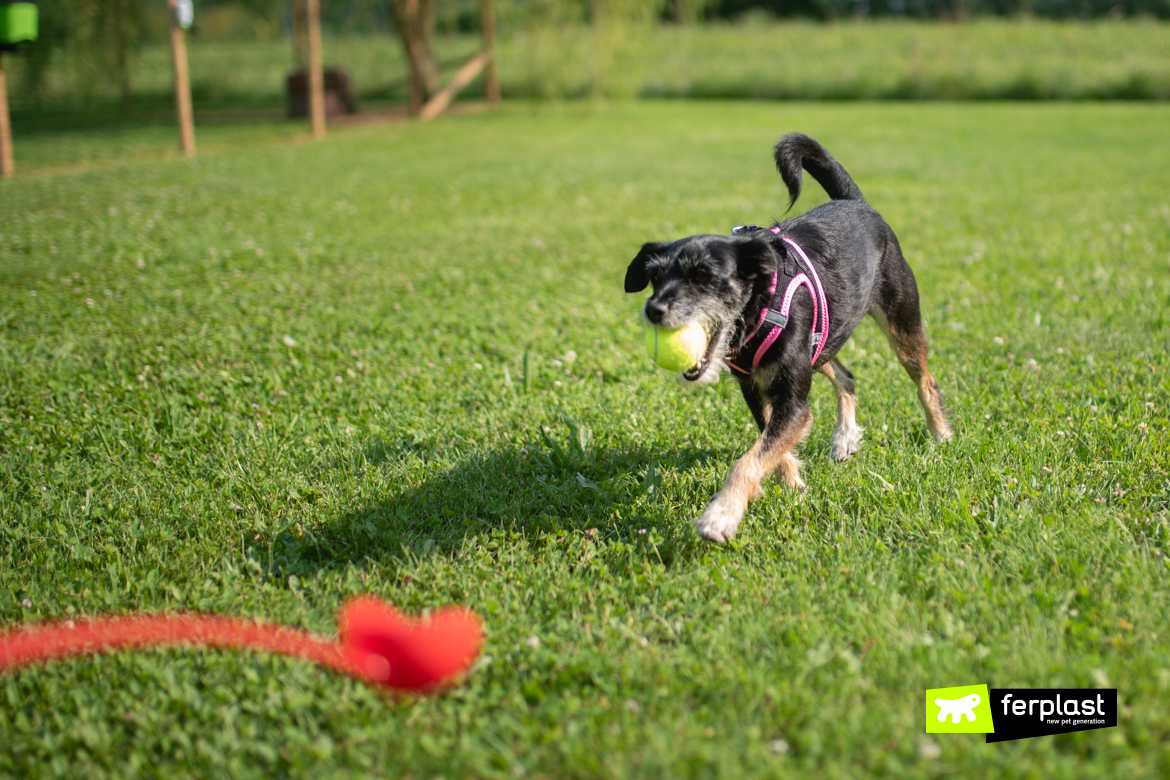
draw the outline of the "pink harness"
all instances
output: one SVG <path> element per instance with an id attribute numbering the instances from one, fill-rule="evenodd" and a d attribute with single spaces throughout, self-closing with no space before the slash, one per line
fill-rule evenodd
<path id="1" fill-rule="evenodd" d="M 811 361 L 814 365 L 828 337 L 829 329 L 829 312 L 823 287 L 813 265 L 802 248 L 787 236 L 781 236 L 782 240 L 795 250 L 806 273 L 799 273 L 788 282 L 780 309 L 773 309 L 770 305 L 761 312 L 759 321 L 749 336 L 743 340 L 741 350 L 757 338 L 766 324 L 771 324 L 772 328 L 755 349 L 750 368 L 756 368 L 775 342 L 788 322 L 792 300 L 798 288 L 804 286 L 808 291 L 813 303 L 813 315 L 811 333 L 815 348 Z M 730 368 L 748 375 L 750 370 L 737 364 L 738 351 L 725 357 Z M 774 273 L 768 292 L 770 302 L 774 298 L 777 290 L 779 270 Z M 772 227 L 769 232 L 779 236 L 780 227 Z M 735 228 L 736 233 L 749 228 Z M 822 327 L 818 333 L 818 319 Z"/>

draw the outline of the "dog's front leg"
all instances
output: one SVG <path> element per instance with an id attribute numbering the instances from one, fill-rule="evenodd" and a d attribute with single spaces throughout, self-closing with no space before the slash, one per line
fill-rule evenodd
<path id="1" fill-rule="evenodd" d="M 738 379 L 743 397 L 752 414 L 760 434 L 764 432 L 771 412 L 770 403 L 751 377 L 739 377 Z"/>
<path id="2" fill-rule="evenodd" d="M 723 488 L 714 496 L 703 515 L 695 523 L 700 536 L 710 541 L 722 542 L 734 537 L 749 501 L 759 492 L 761 481 L 775 471 L 790 487 L 803 487 L 798 474 L 799 463 L 791 452 L 808 433 L 812 423 L 812 415 L 806 401 L 791 401 L 782 408 L 773 407 L 763 432 L 746 455 L 740 458 L 733 467 Z"/>

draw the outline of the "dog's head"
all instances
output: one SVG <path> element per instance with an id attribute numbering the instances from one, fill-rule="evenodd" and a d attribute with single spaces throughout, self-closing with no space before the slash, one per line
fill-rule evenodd
<path id="1" fill-rule="evenodd" d="M 723 368 L 722 357 L 727 351 L 732 338 L 757 297 L 766 289 L 776 266 L 776 256 L 768 241 L 761 236 L 739 236 L 698 235 L 681 239 L 672 243 L 654 242 L 645 244 L 630 264 L 625 279 L 626 293 L 640 292 L 652 284 L 653 292 L 643 306 L 643 317 L 650 324 L 673 329 L 699 322 L 707 333 L 708 343 L 703 359 L 680 376 L 686 384 L 706 385 L 715 382 Z"/>

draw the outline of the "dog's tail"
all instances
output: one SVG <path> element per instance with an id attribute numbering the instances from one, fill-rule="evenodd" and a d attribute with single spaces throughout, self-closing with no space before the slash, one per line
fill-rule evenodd
<path id="1" fill-rule="evenodd" d="M 807 170 L 833 200 L 864 200 L 863 195 L 853 179 L 825 148 L 809 136 L 799 133 L 791 133 L 779 140 L 774 149 L 774 156 L 777 168 L 790 194 L 789 210 L 800 195 L 802 184 L 802 167 Z"/>

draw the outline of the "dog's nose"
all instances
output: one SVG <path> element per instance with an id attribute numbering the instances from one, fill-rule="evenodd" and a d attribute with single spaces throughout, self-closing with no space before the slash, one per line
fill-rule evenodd
<path id="1" fill-rule="evenodd" d="M 666 306 L 652 298 L 645 303 L 644 311 L 647 320 L 654 324 L 660 323 L 666 312 Z"/>

